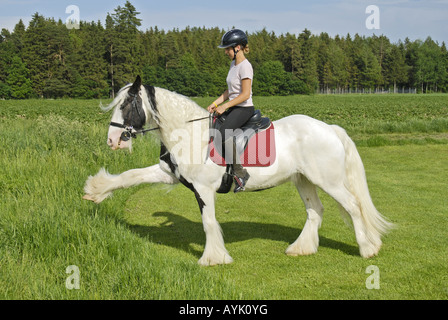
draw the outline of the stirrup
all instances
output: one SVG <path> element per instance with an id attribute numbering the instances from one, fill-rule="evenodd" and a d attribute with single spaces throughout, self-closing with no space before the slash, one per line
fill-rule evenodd
<path id="1" fill-rule="evenodd" d="M 241 178 L 236 175 L 234 175 L 235 184 L 234 193 L 236 193 L 240 192 L 245 191 L 245 186 L 250 176 L 247 172 L 244 178 Z"/>

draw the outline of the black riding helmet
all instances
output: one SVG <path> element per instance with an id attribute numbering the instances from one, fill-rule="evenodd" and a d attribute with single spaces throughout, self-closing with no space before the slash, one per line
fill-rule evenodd
<path id="1" fill-rule="evenodd" d="M 221 43 L 221 44 L 217 47 L 222 48 L 234 47 L 238 45 L 242 45 L 244 48 L 248 43 L 248 39 L 246 33 L 241 30 L 237 29 L 233 29 L 224 34 L 222 38 Z"/>
<path id="2" fill-rule="evenodd" d="M 232 47 L 234 51 L 234 61 L 236 58 L 236 56 L 239 51 L 236 51 L 235 48 L 237 45 L 241 45 L 243 48 L 247 46 L 248 42 L 248 39 L 246 33 L 241 30 L 237 29 L 233 29 L 224 34 L 223 38 L 222 36 L 221 44 L 217 47 L 222 48 L 227 48 Z"/>

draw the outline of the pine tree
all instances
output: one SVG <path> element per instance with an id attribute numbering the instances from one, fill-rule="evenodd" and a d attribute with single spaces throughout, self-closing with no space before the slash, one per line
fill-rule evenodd
<path id="1" fill-rule="evenodd" d="M 12 60 L 12 58 L 15 54 L 15 49 L 13 44 L 12 37 L 11 33 L 6 29 L 2 29 L 0 36 L 0 97 L 3 98 L 9 97 L 9 88 L 7 87 L 6 80 Z"/>
<path id="2" fill-rule="evenodd" d="M 408 79 L 408 68 L 405 61 L 404 47 L 403 44 L 391 46 L 390 50 L 385 54 L 384 63 L 384 71 L 386 83 L 388 85 L 393 84 L 394 92 L 395 94 L 397 91 L 397 84 L 401 84 L 405 83 Z"/>
<path id="3" fill-rule="evenodd" d="M 110 88 L 110 95 L 113 99 L 115 96 L 115 90 L 116 86 L 115 81 L 115 50 L 116 36 L 116 32 L 113 19 L 109 13 L 106 18 L 105 36 L 106 46 L 106 52 L 105 57 L 108 64 L 108 77 Z"/>
<path id="4" fill-rule="evenodd" d="M 305 29 L 299 36 L 298 40 L 300 44 L 301 52 L 301 59 L 298 64 L 298 68 L 297 75 L 298 79 L 302 80 L 308 87 L 309 93 L 313 92 L 317 89 L 319 84 L 316 59 L 316 52 L 315 39 L 311 36 L 311 32 L 309 30 Z"/>
<path id="5" fill-rule="evenodd" d="M 46 27 L 47 23 L 44 17 L 35 12 L 24 36 L 24 45 L 22 54 L 23 60 L 27 66 L 34 91 L 38 96 L 43 97 L 43 92 L 45 84 L 49 71 L 49 66 L 48 59 L 49 55 L 47 43 L 47 40 L 50 36 Z"/>
<path id="6" fill-rule="evenodd" d="M 176 33 L 173 31 L 169 31 L 165 36 L 161 44 L 161 49 L 164 54 L 161 58 L 162 58 L 163 63 L 166 70 L 178 68 L 180 65 L 181 51 L 179 47 L 179 43 L 176 38 Z"/>
<path id="7" fill-rule="evenodd" d="M 140 14 L 128 0 L 124 7 L 119 6 L 115 9 L 113 14 L 108 14 L 106 20 L 105 36 L 106 44 L 106 60 L 109 66 L 109 78 L 111 90 L 111 96 L 114 97 L 114 93 L 127 83 L 133 81 L 136 73 L 140 73 L 143 66 L 140 62 L 138 55 L 140 51 L 137 34 L 139 33 L 137 27 L 141 25 L 141 19 L 137 18 L 137 15 Z"/>
<path id="8" fill-rule="evenodd" d="M 385 68 L 384 63 L 387 53 L 391 50 L 391 44 L 388 38 L 383 35 L 379 36 L 374 35 L 366 40 L 367 41 L 372 52 L 376 58 L 381 69 L 381 77 L 377 85 L 384 85 L 387 77 Z"/>
<path id="9" fill-rule="evenodd" d="M 96 23 L 92 22 L 88 23 L 81 21 L 79 30 L 74 29 L 70 30 L 70 35 L 73 45 L 73 54 L 71 57 L 72 73 L 74 78 L 73 89 L 73 96 L 85 98 L 98 98 L 108 96 L 109 91 L 107 82 L 108 68 L 107 62 L 105 58 L 106 52 L 106 48 L 97 45 L 105 43 L 105 32 L 103 27 L 100 22 Z"/>
<path id="10" fill-rule="evenodd" d="M 416 77 L 420 83 L 421 91 L 427 93 L 433 91 L 438 91 L 438 84 L 443 83 L 447 76 L 445 63 L 443 54 L 439 46 L 429 37 L 417 47 L 417 60 L 415 64 L 417 72 L 416 73 Z"/>
<path id="11" fill-rule="evenodd" d="M 369 48 L 367 44 L 365 44 L 358 58 L 357 62 L 359 67 L 360 73 L 360 84 L 363 88 L 368 89 L 373 89 L 381 84 L 382 80 L 381 67 L 377 59 L 374 54 Z"/>
<path id="12" fill-rule="evenodd" d="M 335 42 L 331 42 L 329 49 L 329 55 L 331 63 L 331 68 L 333 76 L 333 86 L 340 90 L 348 88 L 350 78 L 349 73 L 349 66 L 350 64 L 347 57 L 344 52 Z"/>
<path id="13" fill-rule="evenodd" d="M 46 42 L 48 55 L 47 58 L 47 65 L 48 67 L 44 87 L 42 92 L 45 98 L 61 98 L 71 96 L 71 93 L 74 76 L 71 64 L 72 46 L 69 35 L 69 30 L 64 23 L 60 20 L 57 22 L 49 20 L 46 25 L 46 32 L 48 35 Z"/>
<path id="14" fill-rule="evenodd" d="M 448 90 L 448 50 L 447 50 L 445 42 L 442 42 L 441 49 L 440 47 L 441 53 L 441 64 L 440 68 L 441 72 L 440 76 L 441 78 L 440 84 L 439 86 L 442 92 L 447 92 Z"/>
<path id="15" fill-rule="evenodd" d="M 117 31 L 122 33 L 135 35 L 138 31 L 138 27 L 141 26 L 141 19 L 136 17 L 141 13 L 137 12 L 135 7 L 127 0 L 124 7 L 119 6 L 115 9 L 115 13 L 112 16 L 114 20 Z"/>
<path id="16" fill-rule="evenodd" d="M 21 18 L 14 28 L 12 36 L 12 41 L 16 51 L 16 53 L 20 55 L 23 49 L 24 45 L 24 37 L 26 30 L 26 28 L 22 20 Z"/>
<path id="17" fill-rule="evenodd" d="M 137 18 L 137 15 L 140 14 L 128 0 L 124 7 L 118 6 L 112 15 L 114 32 L 114 38 L 111 39 L 113 44 L 113 52 L 114 68 L 113 73 L 115 78 L 114 83 L 115 90 L 118 89 L 127 83 L 132 82 L 135 78 L 136 73 L 139 73 L 142 67 L 138 54 L 139 52 L 139 45 L 137 35 L 139 32 L 137 27 L 141 25 L 141 19 Z"/>
<path id="18" fill-rule="evenodd" d="M 279 59 L 283 64 L 286 71 L 296 76 L 299 68 L 302 58 L 300 43 L 299 42 L 295 35 L 292 35 L 288 33 L 282 38 L 278 39 L 282 43 L 278 52 Z"/>
<path id="19" fill-rule="evenodd" d="M 31 81 L 29 78 L 29 72 L 19 56 L 13 56 L 11 65 L 9 69 L 9 73 L 7 77 L 6 82 L 10 89 L 10 94 L 11 98 L 16 99 L 23 99 L 30 98 L 32 94 L 32 90 Z"/>

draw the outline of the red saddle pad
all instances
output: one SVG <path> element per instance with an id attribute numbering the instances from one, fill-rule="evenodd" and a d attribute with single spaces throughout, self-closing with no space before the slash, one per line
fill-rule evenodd
<path id="1" fill-rule="evenodd" d="M 268 128 L 253 135 L 250 139 L 243 154 L 240 157 L 241 164 L 245 167 L 266 167 L 270 166 L 275 162 L 276 156 L 276 151 L 274 129 L 273 123 L 272 122 Z M 226 166 L 225 159 L 219 154 L 215 148 L 213 141 L 209 144 L 209 155 L 213 162 L 221 166 Z"/>

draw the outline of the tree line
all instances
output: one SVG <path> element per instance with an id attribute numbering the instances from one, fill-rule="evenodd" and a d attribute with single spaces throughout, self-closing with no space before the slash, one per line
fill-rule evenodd
<path id="1" fill-rule="evenodd" d="M 79 29 L 70 29 L 62 22 L 34 13 L 27 28 L 21 19 L 11 32 L 3 28 L 0 35 L 0 98 L 6 99 L 43 98 L 100 98 L 111 97 L 124 85 L 134 80 L 139 73 L 146 84 L 162 87 L 190 96 L 217 96 L 227 88 L 225 80 L 229 66 L 229 60 L 217 46 L 225 30 L 214 28 L 187 27 L 183 30 L 175 29 L 167 31 L 152 27 L 144 31 L 139 30 L 141 23 L 136 8 L 128 1 L 122 6 L 118 6 L 113 13 L 107 15 L 105 23 L 80 21 Z M 448 92 L 448 52 L 444 42 L 440 45 L 429 37 L 425 40 L 406 40 L 393 43 L 384 35 L 367 37 L 356 34 L 331 37 L 325 32 L 315 36 L 307 29 L 297 35 L 288 33 L 280 35 L 264 30 L 248 34 L 250 50 L 248 57 L 254 68 L 253 90 L 255 95 L 284 95 L 313 93 L 317 90 L 342 89 L 393 89 L 403 86 L 416 88 L 418 92 Z"/>

